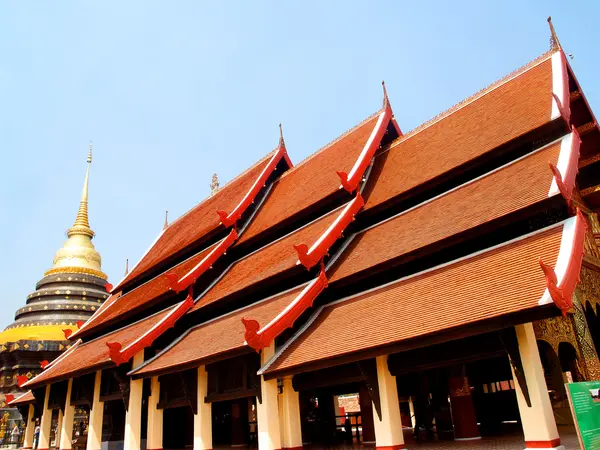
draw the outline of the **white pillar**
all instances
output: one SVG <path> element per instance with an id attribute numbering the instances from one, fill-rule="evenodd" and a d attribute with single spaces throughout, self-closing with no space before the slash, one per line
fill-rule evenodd
<path id="1" fill-rule="evenodd" d="M 125 421 L 124 444 L 124 450 L 141 450 L 141 423 L 142 401 L 143 379 L 130 379 L 130 387 L 128 408 L 126 412 Z M 143 363 L 144 359 L 144 352 L 143 350 L 134 355 L 132 367 L 137 367 Z"/>
<path id="2" fill-rule="evenodd" d="M 28 407 L 27 425 L 26 426 L 23 444 L 23 450 L 29 450 L 33 448 L 33 441 L 35 428 L 34 407 L 31 403 Z"/>
<path id="3" fill-rule="evenodd" d="M 42 417 L 40 423 L 40 429 L 38 445 L 38 450 L 48 450 L 50 446 L 50 437 L 52 417 L 52 410 L 48 408 L 50 390 L 51 386 L 47 385 L 45 389 L 44 405 L 42 412 Z"/>
<path id="4" fill-rule="evenodd" d="M 71 403 L 71 398 L 73 379 L 69 379 L 68 384 L 65 404 L 64 413 L 60 429 L 60 436 L 58 448 L 61 450 L 70 450 L 72 446 L 73 425 L 74 419 L 75 407 Z"/>
<path id="5" fill-rule="evenodd" d="M 64 417 L 63 416 L 63 411 L 59 409 L 58 414 L 58 418 L 57 423 L 54 440 L 54 448 L 56 449 L 60 449 L 60 441 L 62 433 L 62 426 Z"/>
<path id="6" fill-rule="evenodd" d="M 387 356 L 378 356 L 376 359 L 377 375 L 381 410 L 381 421 L 373 404 L 373 417 L 376 441 L 376 447 L 380 448 L 384 447 L 387 450 L 405 448 L 404 443 L 396 379 L 389 371 L 387 360 Z"/>
<path id="7" fill-rule="evenodd" d="M 93 397 L 93 402 L 90 410 L 86 450 L 101 450 L 103 417 L 104 409 L 104 402 L 100 401 L 101 373 L 101 369 L 95 373 L 95 379 Z"/>
<path id="8" fill-rule="evenodd" d="M 258 450 L 281 450 L 281 442 L 278 405 L 278 394 L 277 379 L 266 380 L 261 375 L 261 387 L 262 403 L 257 401 Z M 270 346 L 261 350 L 261 366 L 271 359 L 275 351 L 275 345 L 273 341 Z"/>
<path id="9" fill-rule="evenodd" d="M 207 394 L 208 386 L 208 374 L 204 365 L 198 368 L 197 389 L 197 413 L 194 417 L 194 450 L 208 450 L 212 449 L 212 407 L 211 403 L 205 403 L 205 398 Z"/>
<path id="10" fill-rule="evenodd" d="M 148 400 L 147 440 L 147 450 L 162 450 L 163 446 L 163 410 L 157 408 L 160 396 L 160 383 L 157 376 L 151 378 L 151 393 Z"/>
<path id="11" fill-rule="evenodd" d="M 301 422 L 299 400 L 299 393 L 295 391 L 292 385 L 292 377 L 285 377 L 283 380 L 283 391 L 280 398 L 281 402 L 281 433 L 282 449 L 298 449 L 302 448 Z M 334 398 L 337 403 L 337 397 Z"/>
<path id="12" fill-rule="evenodd" d="M 416 422 L 415 412 L 414 409 L 414 405 L 413 401 L 412 396 L 409 396 L 408 400 L 409 406 L 410 415 L 411 420 L 411 424 L 413 428 L 414 429 Z"/>
<path id="13" fill-rule="evenodd" d="M 531 402 L 530 408 L 527 404 L 519 383 L 513 372 L 513 376 L 521 421 L 525 438 L 526 448 L 565 449 L 560 443 L 560 439 L 557 429 L 544 375 L 543 367 L 541 361 L 532 323 L 527 323 L 515 326 L 521 359 Z"/>

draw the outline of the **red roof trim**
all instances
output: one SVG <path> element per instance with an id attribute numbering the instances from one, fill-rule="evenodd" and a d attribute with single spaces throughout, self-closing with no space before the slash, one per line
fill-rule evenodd
<path id="1" fill-rule="evenodd" d="M 207 270 L 216 262 L 218 258 L 225 254 L 227 250 L 237 240 L 238 235 L 235 229 L 232 229 L 228 236 L 221 241 L 209 254 L 185 275 L 180 280 L 175 272 L 171 272 L 164 275 L 169 281 L 170 285 L 170 289 L 178 293 L 184 290 L 190 286 Z"/>
<path id="2" fill-rule="evenodd" d="M 283 157 L 285 159 L 290 168 L 293 167 L 286 150 L 285 144 L 281 142 L 272 158 L 251 187 L 244 197 L 231 213 L 227 214 L 227 212 L 220 210 L 217 211 L 223 225 L 228 228 L 235 224 L 240 218 L 245 211 L 254 201 L 259 192 L 264 186 L 267 180 Z"/>
<path id="3" fill-rule="evenodd" d="M 562 171 L 555 165 L 550 162 L 550 168 L 553 173 L 556 185 L 561 194 L 570 206 L 572 201 L 572 196 L 578 170 L 578 164 L 580 152 L 581 139 L 574 125 L 572 125 L 572 134 L 570 137 L 571 141 L 566 160 L 566 164 Z M 562 162 L 559 156 L 559 164 Z M 553 192 L 552 186 L 550 193 Z"/>
<path id="4" fill-rule="evenodd" d="M 392 117 L 392 111 L 388 101 L 380 114 L 376 124 L 371 134 L 353 167 L 348 174 L 342 171 L 336 172 L 340 178 L 342 187 L 351 193 L 356 190 L 361 180 L 366 169 L 370 163 L 375 153 L 378 148 L 387 129 L 387 126 Z"/>
<path id="5" fill-rule="evenodd" d="M 565 269 L 560 282 L 554 269 L 544 263 L 540 257 L 539 263 L 545 275 L 548 292 L 552 300 L 561 311 L 564 317 L 573 306 L 573 302 L 572 297 L 576 286 L 579 282 L 580 273 L 584 252 L 584 242 L 587 229 L 587 223 L 581 211 L 577 208 L 577 215 L 575 221 L 574 230 L 572 234 L 572 240 Z M 557 263 L 557 268 L 560 262 L 560 254 Z"/>
<path id="6" fill-rule="evenodd" d="M 153 343 L 153 341 L 168 329 L 173 327 L 177 320 L 193 307 L 194 303 L 192 296 L 188 295 L 185 300 L 178 305 L 161 320 L 153 326 L 145 333 L 132 342 L 122 350 L 122 344 L 118 342 L 107 342 L 106 344 L 109 349 L 109 355 L 112 361 L 118 365 L 125 363 L 136 354 Z"/>
<path id="7" fill-rule="evenodd" d="M 325 255 L 338 238 L 340 238 L 348 225 L 353 221 L 355 216 L 364 205 L 364 200 L 358 191 L 356 196 L 352 201 L 348 203 L 335 220 L 310 248 L 305 244 L 293 245 L 298 254 L 299 263 L 303 265 L 308 269 L 314 267 Z"/>
<path id="8" fill-rule="evenodd" d="M 312 305 L 317 296 L 327 287 L 328 283 L 323 266 L 318 276 L 280 313 L 270 322 L 266 326 L 261 329 L 259 324 L 256 320 L 248 318 L 241 318 L 245 328 L 245 338 L 248 345 L 257 351 L 268 346 L 274 339 L 286 329 L 292 327 L 294 323 L 303 312 Z"/>

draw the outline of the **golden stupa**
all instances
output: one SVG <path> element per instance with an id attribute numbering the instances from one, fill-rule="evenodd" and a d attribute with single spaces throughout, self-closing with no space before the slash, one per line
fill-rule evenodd
<path id="1" fill-rule="evenodd" d="M 67 231 L 67 239 L 63 247 L 57 251 L 51 268 L 44 273 L 44 277 L 36 284 L 36 290 L 27 297 L 26 305 L 16 311 L 15 321 L 0 334 L 0 359 L 2 363 L 0 370 L 0 393 L 14 393 L 18 392 L 17 375 L 26 375 L 29 379 L 41 371 L 40 362 L 44 360 L 50 361 L 70 345 L 65 336 L 65 330 L 74 331 L 81 322 L 87 320 L 108 296 L 105 287 L 107 276 L 101 269 L 101 257 L 92 242 L 94 233 L 90 227 L 88 215 L 88 189 L 90 170 L 92 159 L 92 147 L 91 142 L 87 159 L 87 167 L 80 204 L 74 224 Z"/>

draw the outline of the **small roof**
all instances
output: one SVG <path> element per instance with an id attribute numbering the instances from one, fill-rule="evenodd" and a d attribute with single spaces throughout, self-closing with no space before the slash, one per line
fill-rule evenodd
<path id="1" fill-rule="evenodd" d="M 557 263 L 563 232 L 572 219 L 502 245 L 408 277 L 323 307 L 314 315 L 310 324 L 298 333 L 281 352 L 260 371 L 271 375 L 302 372 L 326 360 L 330 366 L 335 358 L 353 355 L 361 360 L 359 353 L 424 337 L 491 319 L 538 308 L 546 291 L 546 279 L 539 265 L 539 259 L 552 266 Z"/>
<path id="2" fill-rule="evenodd" d="M 349 172 L 357 160 L 375 127 L 380 110 L 358 125 L 315 153 L 286 173 L 276 182 L 272 191 L 262 206 L 259 212 L 240 238 L 239 243 L 243 243 L 259 234 L 265 230 L 278 224 L 334 193 L 340 188 L 340 179 L 336 172 L 341 171 Z"/>
<path id="3" fill-rule="evenodd" d="M 457 188 L 419 205 L 356 235 L 329 275 L 329 279 L 331 283 L 391 260 L 408 254 L 424 247 L 527 207 L 548 198 L 553 178 L 548 162 L 557 163 L 562 145 L 562 139 L 552 144 Z M 392 239 L 393 236 L 401 236 L 397 239 Z"/>
<path id="4" fill-rule="evenodd" d="M 31 390 L 30 390 L 16 398 L 7 404 L 10 405 L 8 406 L 15 407 L 35 403 L 36 400 Z"/>
<path id="5" fill-rule="evenodd" d="M 175 307 L 171 307 L 147 318 L 83 344 L 78 341 L 77 347 L 62 355 L 50 364 L 47 368 L 34 378 L 25 383 L 22 387 L 34 388 L 75 376 L 82 375 L 101 368 L 113 366 L 109 353 L 108 342 L 120 342 L 124 347 L 144 333 L 169 313 Z"/>
<path id="6" fill-rule="evenodd" d="M 220 226 L 221 220 L 217 213 L 218 209 L 228 212 L 234 209 L 253 185 L 277 150 L 273 150 L 250 168 L 222 187 L 213 195 L 207 198 L 168 226 L 149 250 L 115 289 L 116 290 L 127 282 L 135 278 L 150 268 L 166 259 Z"/>
<path id="7" fill-rule="evenodd" d="M 236 351 L 253 351 L 245 342 L 244 334 L 245 330 L 241 318 L 250 317 L 266 324 L 279 314 L 298 294 L 303 288 L 299 287 L 223 316 L 190 329 L 172 344 L 153 358 L 131 371 L 130 375 L 145 377 L 178 370 L 183 370 L 191 365 L 196 366 L 232 356 Z"/>
<path id="8" fill-rule="evenodd" d="M 336 218 L 339 212 L 339 208 L 305 226 L 269 244 L 235 263 L 226 271 L 224 276 L 199 299 L 191 311 L 196 311 L 227 296 L 296 267 L 298 260 L 298 254 L 292 245 L 299 244 L 311 244 L 320 237 Z"/>
<path id="9" fill-rule="evenodd" d="M 168 273 L 176 273 L 178 277 L 182 277 L 187 273 L 207 255 L 219 243 L 216 243 L 188 259 L 136 288 L 117 298 L 104 308 L 102 308 L 85 323 L 81 330 L 87 333 L 100 328 L 110 322 L 115 321 L 125 316 L 130 312 L 142 308 L 151 304 L 153 300 L 170 291 L 170 283 L 165 274 Z"/>
<path id="10" fill-rule="evenodd" d="M 500 81 L 469 98 L 437 117 L 396 140 L 389 149 L 375 158 L 383 163 L 375 164 L 371 176 L 377 180 L 366 200 L 365 211 L 375 207 L 482 155 L 526 133 L 552 121 L 553 83 L 552 56 L 549 52 Z"/>

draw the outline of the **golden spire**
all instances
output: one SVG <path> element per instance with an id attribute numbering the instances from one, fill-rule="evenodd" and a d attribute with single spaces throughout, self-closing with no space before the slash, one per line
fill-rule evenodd
<path id="1" fill-rule="evenodd" d="M 52 268 L 45 272 L 45 275 L 50 275 L 56 273 L 82 273 L 96 276 L 107 280 L 107 276 L 101 270 L 101 257 L 94 247 L 91 241 L 94 236 L 94 232 L 90 229 L 88 214 L 88 190 L 90 167 L 92 160 L 92 143 L 90 142 L 87 160 L 87 166 L 83 189 L 78 212 L 73 226 L 67 230 L 67 241 L 62 248 L 57 251 Z"/>

